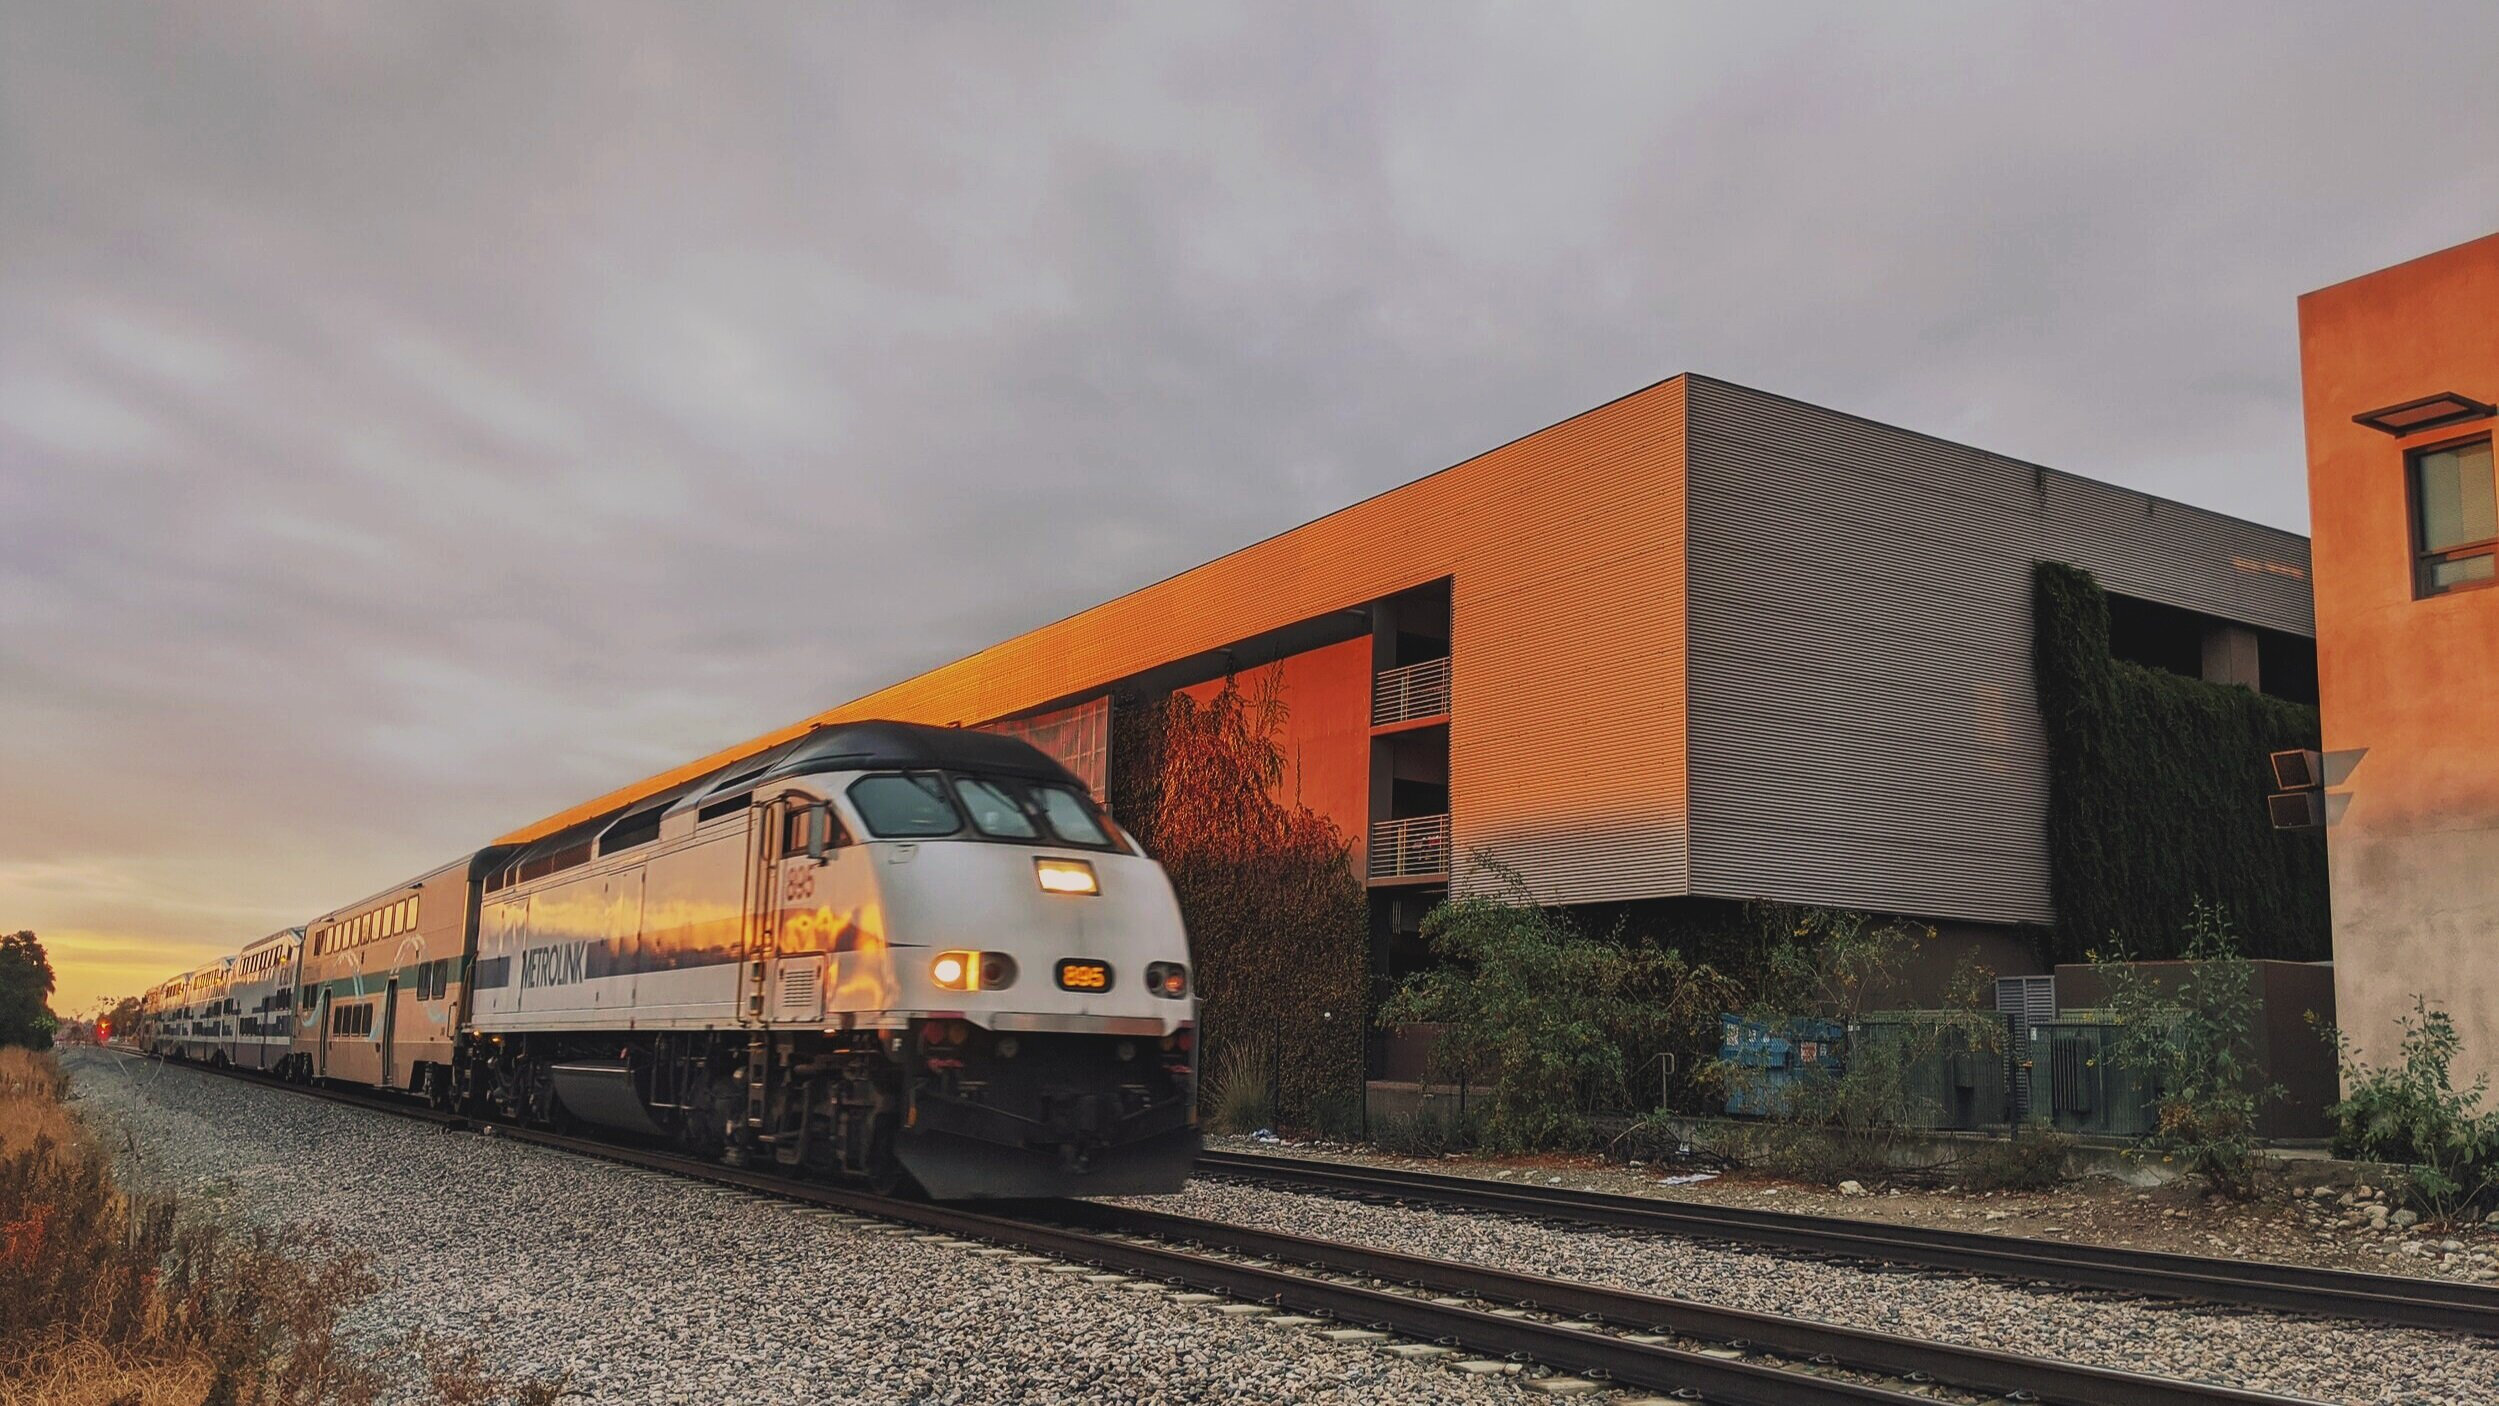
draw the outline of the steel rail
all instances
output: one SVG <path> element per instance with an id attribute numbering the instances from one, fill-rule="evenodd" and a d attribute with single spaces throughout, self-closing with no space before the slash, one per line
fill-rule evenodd
<path id="1" fill-rule="evenodd" d="M 388 1095 L 314 1085 L 273 1084 L 241 1070 L 208 1070 L 354 1107 L 482 1133 L 783 1199 L 970 1237 L 1482 1352 L 1524 1358 L 1621 1384 L 1765 1406 L 1902 1406 L 1934 1398 L 1887 1387 L 1668 1346 L 1665 1336 L 1727 1343 L 1743 1350 L 2063 1406 L 2291 1406 L 2300 1399 L 1949 1344 L 1313 1239 L 1110 1203 L 1064 1200 L 1012 1204 L 1012 1215 L 891 1198 L 651 1149 L 448 1113 Z M 1454 1297 L 1511 1305 L 1509 1314 L 1200 1254 L 1201 1247 Z M 1518 1317 L 1519 1309 L 1563 1315 L 1570 1322 Z"/>
<path id="2" fill-rule="evenodd" d="M 1856 1370 L 2004 1395 L 2020 1394 L 2054 1406 L 2210 1406 L 2284 1402 L 2294 1398 L 1907 1337 L 1851 1327 L 1423 1257 L 1105 1203 L 1077 1202 L 1051 1206 L 1046 1213 L 1096 1229 L 1208 1245 L 1239 1253 L 1554 1313 L 1634 1332 L 1709 1340 L 1784 1357 L 1831 1362 Z"/>
<path id="3" fill-rule="evenodd" d="M 1436 1204 L 1693 1238 L 1738 1242 L 1824 1255 L 2290 1313 L 2361 1320 L 2440 1331 L 2499 1335 L 2499 1287 L 2266 1261 L 2243 1261 L 1899 1225 L 1837 1217 L 1772 1211 L 1280 1157 L 1209 1152 L 1199 1158 L 1200 1173 L 1424 1204 Z"/>

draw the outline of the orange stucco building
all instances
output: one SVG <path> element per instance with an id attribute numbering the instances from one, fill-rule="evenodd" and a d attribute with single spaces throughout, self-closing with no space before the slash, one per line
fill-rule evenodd
<path id="1" fill-rule="evenodd" d="M 2451 1013 L 2465 1042 L 2459 1084 L 2482 1072 L 2499 1078 L 2499 488 L 2492 469 L 2493 401 L 2499 401 L 2499 235 L 2493 235 L 2305 295 L 2299 305 L 2312 521 L 2312 547 L 2339 1022 L 2373 1064 L 2392 1060 L 2398 1020 L 2421 998 Z"/>

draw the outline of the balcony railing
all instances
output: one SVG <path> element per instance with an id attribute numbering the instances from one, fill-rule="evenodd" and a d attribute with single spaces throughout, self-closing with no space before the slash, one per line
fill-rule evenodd
<path id="1" fill-rule="evenodd" d="M 1376 879 L 1446 875 L 1449 868 L 1450 818 L 1446 813 L 1377 822 L 1372 826 L 1366 866 L 1368 878 Z"/>
<path id="2" fill-rule="evenodd" d="M 1372 707 L 1372 726 L 1384 726 L 1446 715 L 1450 710 L 1450 658 L 1446 656 L 1379 672 L 1375 677 Z"/>

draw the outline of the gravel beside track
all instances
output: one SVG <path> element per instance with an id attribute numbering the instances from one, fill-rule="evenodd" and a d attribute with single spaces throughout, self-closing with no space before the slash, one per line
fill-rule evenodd
<path id="1" fill-rule="evenodd" d="M 1762 1252 L 1405 1206 L 1393 1207 L 1260 1187 L 1201 1182 L 1178 1196 L 1133 1199 L 1131 1204 L 1160 1211 L 1638 1290 L 2090 1364 L 2337 1402 L 2441 1406 L 2470 1402 L 2499 1403 L 2499 1343 L 2461 1336 L 2233 1311 L 2216 1311 L 1929 1273 L 1880 1272 Z"/>
<path id="2" fill-rule="evenodd" d="M 551 1151 L 407 1121 L 174 1066 L 88 1051 L 69 1056 L 78 1108 L 101 1127 L 139 1149 L 136 1175 L 226 1213 L 270 1224 L 316 1222 L 371 1258 L 385 1289 L 349 1314 L 350 1329 L 378 1337 L 421 1329 L 472 1342 L 497 1369 L 528 1375 L 563 1373 L 586 1403 L 881 1402 L 1225 1402 L 1240 1401 L 1518 1403 L 1539 1399 L 1510 1384 L 1189 1305 L 1160 1294 L 827 1220 L 790 1205 Z"/>

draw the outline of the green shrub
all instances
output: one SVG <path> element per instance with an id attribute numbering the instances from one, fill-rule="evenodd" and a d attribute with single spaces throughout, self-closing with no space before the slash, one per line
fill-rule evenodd
<path id="1" fill-rule="evenodd" d="M 2254 965 L 2243 955 L 2231 917 L 2222 907 L 2197 899 L 2192 904 L 2180 949 L 2186 965 L 2170 982 L 2127 962 L 2122 954 L 2092 955 L 2095 967 L 2106 983 L 2119 1027 L 2109 1058 L 2154 1089 L 2155 1126 L 2140 1144 L 2225 1195 L 2243 1198 L 2255 1193 L 2260 1165 L 2255 1156 L 2256 1115 L 2264 1099 L 2281 1096 L 2280 1086 L 2261 1083 L 2254 1061 L 2257 1002 Z"/>
<path id="2" fill-rule="evenodd" d="M 1466 1077 L 1482 1087 L 1479 1132 L 1487 1146 L 1505 1151 L 1588 1146 L 1593 1138 L 1592 1114 L 1630 1105 L 1629 1077 L 1642 1055 L 1694 1021 L 1711 1019 L 1729 998 L 1729 987 L 1711 968 L 1691 966 L 1678 954 L 1629 940 L 1620 928 L 1602 937 L 1583 932 L 1566 914 L 1528 902 L 1516 877 L 1482 855 L 1476 862 L 1503 877 L 1510 898 L 1469 897 L 1444 903 L 1426 917 L 1421 931 L 1439 965 L 1410 977 L 1385 1005 L 1381 1024 L 1438 1023 L 1447 1027 L 1434 1047 L 1433 1066 L 1442 1078 Z"/>
<path id="3" fill-rule="evenodd" d="M 2077 1143 L 2071 1135 L 2051 1130 L 2026 1131 L 2012 1140 L 1992 1142 L 1957 1166 L 1956 1182 L 1965 1189 L 1975 1191 L 2041 1191 L 2055 1189 L 2068 1179 L 2068 1163 Z"/>
<path id="4" fill-rule="evenodd" d="M 2334 1032 L 2346 1096 L 2329 1110 L 2335 1122 L 2333 1149 L 2338 1156 L 2405 1166 L 2404 1196 L 2427 1214 L 2450 1219 L 2499 1190 L 2499 1110 L 2480 1112 L 2489 1084 L 2485 1075 L 2463 1091 L 2452 1087 L 2451 1065 L 2461 1043 L 2449 1015 L 2416 997 L 2416 1015 L 2400 1019 L 2399 1061 L 2391 1067 L 2373 1067 L 2356 1058 L 2339 1032 Z"/>
<path id="5" fill-rule="evenodd" d="M 1227 1049 L 1207 1076 L 1201 1098 L 1201 1121 L 1209 1130 L 1230 1135 L 1244 1135 L 1274 1126 L 1275 1115 L 1272 1053 L 1269 1047 L 1251 1044 L 1236 1044 Z"/>

